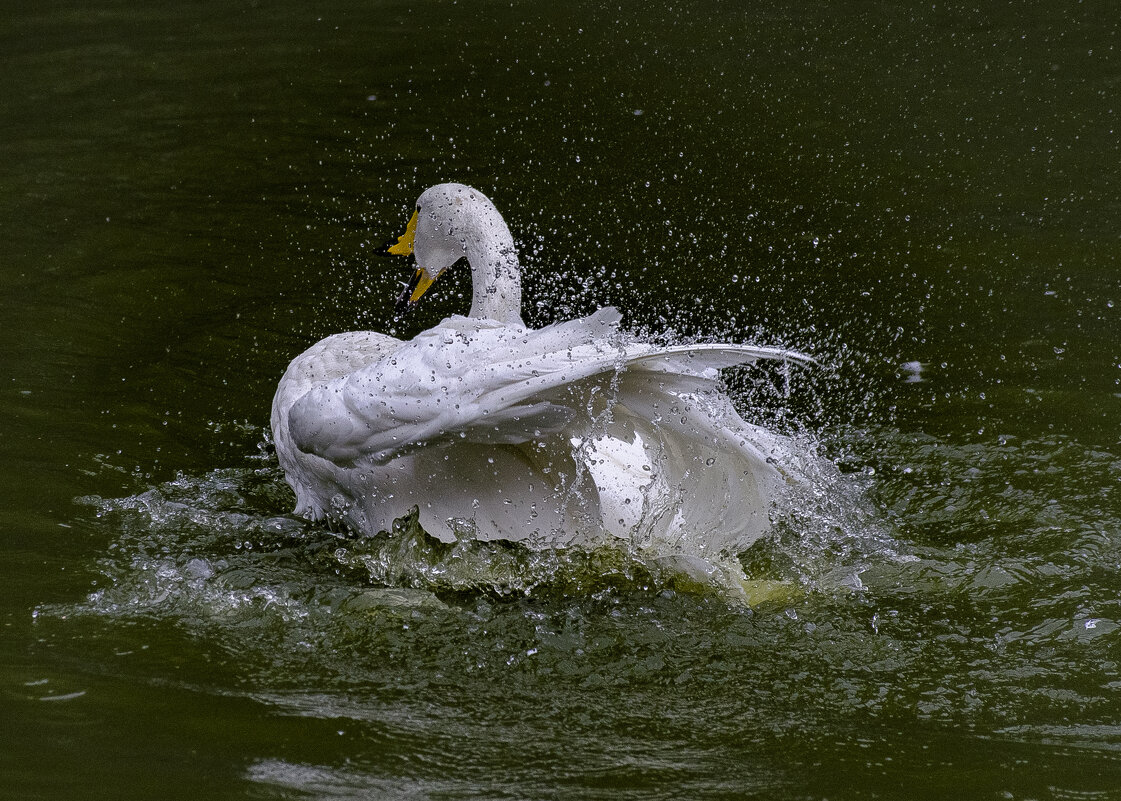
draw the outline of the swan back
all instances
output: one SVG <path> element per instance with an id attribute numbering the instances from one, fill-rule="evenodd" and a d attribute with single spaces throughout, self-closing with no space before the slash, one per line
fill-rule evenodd
<path id="1" fill-rule="evenodd" d="M 550 544 L 592 540 L 608 535 L 673 546 L 688 537 L 701 544 L 689 550 L 706 554 L 748 544 L 767 527 L 767 499 L 781 474 L 767 461 L 777 441 L 745 423 L 715 386 L 720 366 L 797 354 L 733 345 L 661 347 L 633 340 L 620 332 L 618 311 L 608 308 L 586 317 L 535 330 L 502 325 L 490 320 L 453 317 L 361 368 L 312 385 L 287 408 L 286 441 L 294 459 L 315 465 L 316 480 L 305 489 L 310 507 L 374 534 L 417 505 L 425 530 L 446 540 L 462 535 Z"/>

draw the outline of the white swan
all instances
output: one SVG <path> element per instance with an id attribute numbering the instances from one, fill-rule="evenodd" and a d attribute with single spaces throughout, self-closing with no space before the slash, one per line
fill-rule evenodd
<path id="1" fill-rule="evenodd" d="M 398 303 L 414 304 L 443 271 L 465 257 L 474 275 L 470 316 L 452 316 L 407 342 L 373 332 L 341 333 L 318 342 L 291 363 L 276 390 L 271 420 L 278 459 L 297 498 L 296 512 L 313 519 L 330 519 L 374 535 L 417 506 L 422 528 L 447 542 L 461 536 L 519 541 L 538 547 L 624 536 L 636 546 L 713 560 L 744 549 L 767 528 L 770 495 L 781 475 L 769 456 L 785 447 L 784 439 L 743 421 L 716 385 L 719 369 L 764 358 L 806 361 L 807 357 L 785 350 L 724 343 L 663 347 L 640 342 L 619 331 L 620 314 L 613 308 L 532 331 L 521 321 L 520 269 L 511 233 L 488 197 L 461 184 L 442 184 L 423 192 L 405 234 L 389 252 L 415 255 L 417 270 Z"/>

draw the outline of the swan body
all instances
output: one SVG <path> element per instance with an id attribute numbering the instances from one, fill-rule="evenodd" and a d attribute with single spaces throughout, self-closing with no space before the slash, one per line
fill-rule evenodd
<path id="1" fill-rule="evenodd" d="M 512 540 L 543 547 L 626 537 L 637 546 L 683 551 L 705 560 L 740 551 L 767 530 L 770 499 L 783 474 L 775 463 L 788 446 L 783 438 L 743 421 L 718 387 L 719 369 L 762 359 L 808 360 L 791 351 L 732 344 L 655 346 L 624 334 L 615 308 L 534 330 L 521 323 L 520 271 L 511 233 L 491 202 L 478 191 L 459 184 L 442 184 L 423 192 L 405 235 L 390 253 L 415 253 L 417 270 L 399 303 L 415 303 L 441 272 L 465 257 L 473 273 L 473 298 L 469 316 L 452 316 L 407 342 L 373 332 L 347 332 L 326 338 L 293 360 L 282 378 L 273 401 L 272 424 L 278 459 L 297 498 L 296 512 L 313 519 L 329 519 L 373 535 L 417 507 L 423 530 L 447 542 L 462 537 Z"/>

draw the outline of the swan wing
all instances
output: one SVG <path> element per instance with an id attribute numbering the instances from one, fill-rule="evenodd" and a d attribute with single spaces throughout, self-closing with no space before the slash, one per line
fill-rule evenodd
<path id="1" fill-rule="evenodd" d="M 292 438 L 297 448 L 340 465 L 351 465 L 362 459 L 381 464 L 424 445 L 457 440 L 478 443 L 517 444 L 562 431 L 586 411 L 587 379 L 603 374 L 620 374 L 628 369 L 663 375 L 663 381 L 672 380 L 674 392 L 696 391 L 712 385 L 720 368 L 764 358 L 806 359 L 789 351 L 736 345 L 704 345 L 661 347 L 627 340 L 619 330 L 620 313 L 607 307 L 590 316 L 535 330 L 455 316 L 428 330 L 377 361 L 351 373 L 315 385 L 293 403 L 287 417 Z"/>

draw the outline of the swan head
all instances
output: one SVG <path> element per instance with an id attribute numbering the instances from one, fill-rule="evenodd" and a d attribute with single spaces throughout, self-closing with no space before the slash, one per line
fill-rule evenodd
<path id="1" fill-rule="evenodd" d="M 518 266 L 509 229 L 489 198 L 477 190 L 463 184 L 446 183 L 431 187 L 421 194 L 405 232 L 387 252 L 394 255 L 415 255 L 416 269 L 410 282 L 397 299 L 396 309 L 399 314 L 414 306 L 443 271 L 465 258 L 479 278 L 487 278 L 482 274 L 496 271 L 518 275 Z M 520 289 L 517 298 L 520 305 Z"/>

